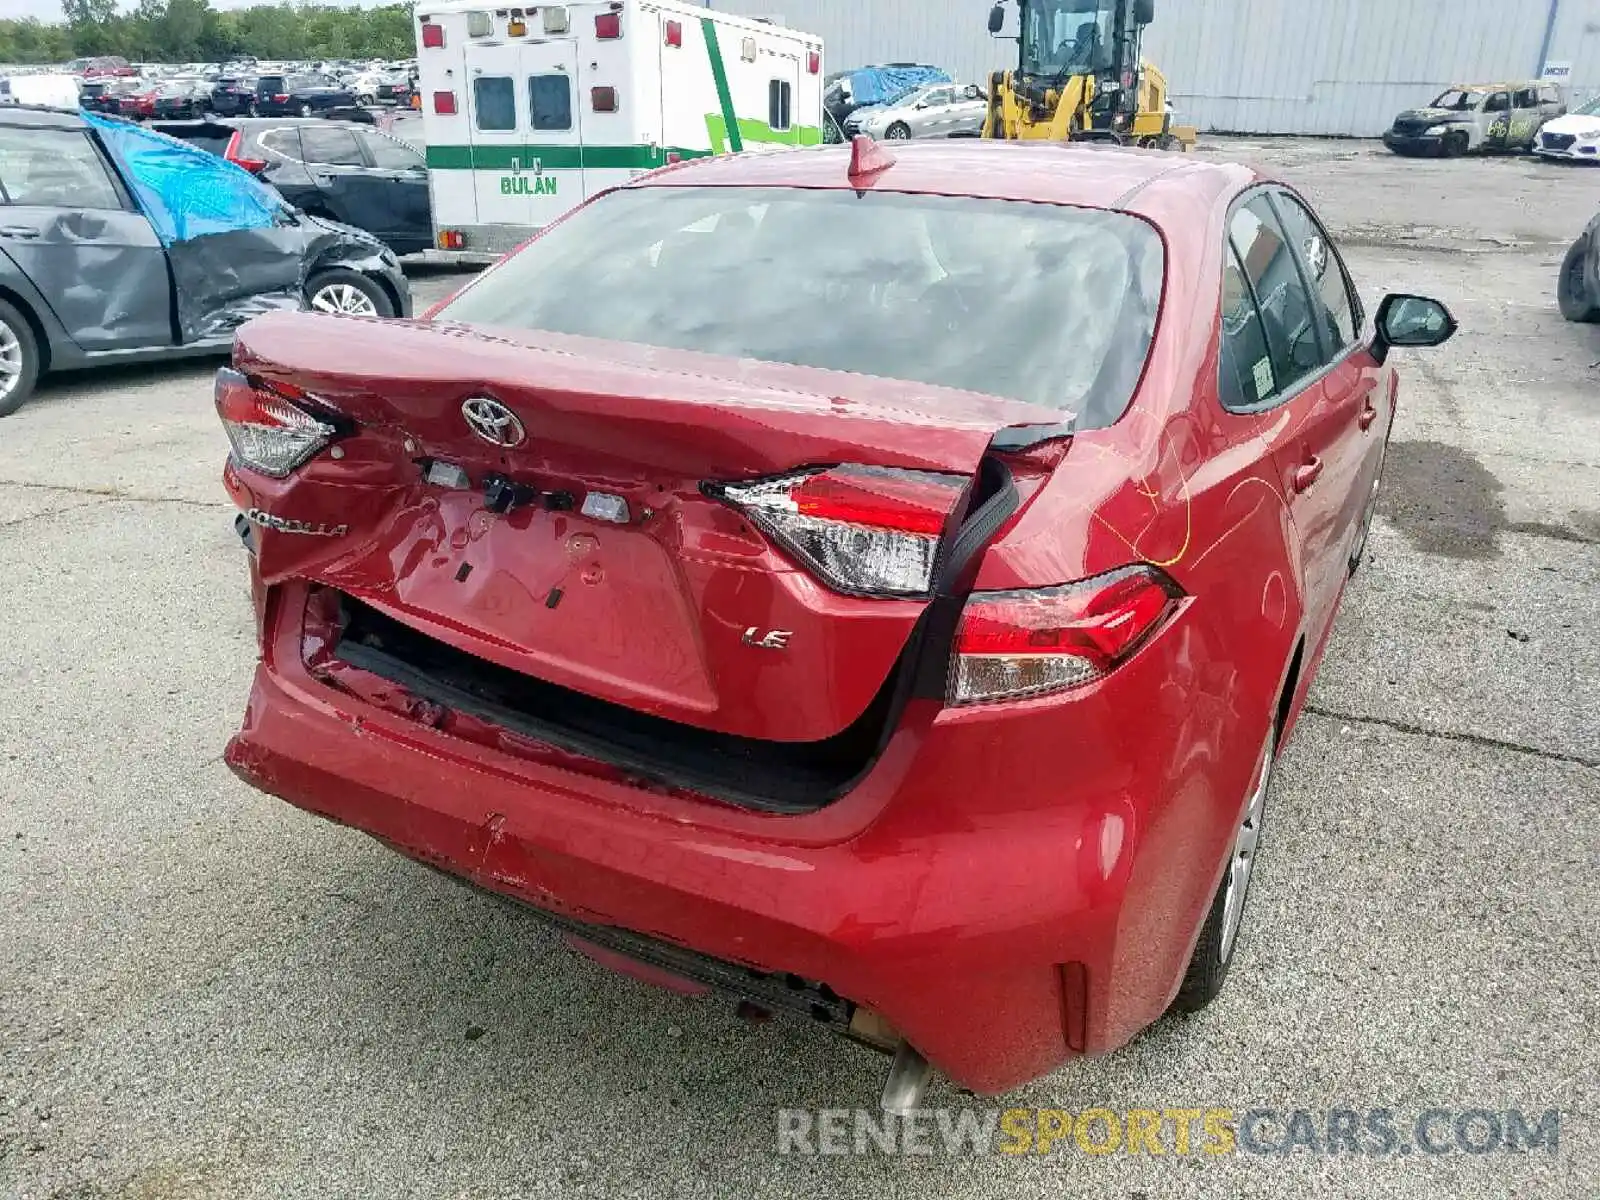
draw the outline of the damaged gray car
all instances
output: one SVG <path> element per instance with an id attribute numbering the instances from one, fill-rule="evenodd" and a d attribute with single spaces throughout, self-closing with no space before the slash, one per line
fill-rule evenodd
<path id="1" fill-rule="evenodd" d="M 298 212 L 236 165 L 128 122 L 84 113 L 17 108 L 0 110 L 0 417 L 17 411 L 44 373 L 122 362 L 227 353 L 236 327 L 265 310 L 302 308 L 379 317 L 411 315 L 411 292 L 393 254 L 369 233 Z"/>

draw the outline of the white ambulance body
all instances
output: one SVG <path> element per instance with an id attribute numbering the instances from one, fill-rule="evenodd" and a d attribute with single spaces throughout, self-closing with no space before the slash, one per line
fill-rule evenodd
<path id="1" fill-rule="evenodd" d="M 438 248 L 495 255 L 511 248 L 588 197 L 670 161 L 725 152 L 822 142 L 822 39 L 678 0 L 588 0 L 560 5 L 500 8 L 458 0 L 420 0 L 417 4 L 419 92 Z"/>

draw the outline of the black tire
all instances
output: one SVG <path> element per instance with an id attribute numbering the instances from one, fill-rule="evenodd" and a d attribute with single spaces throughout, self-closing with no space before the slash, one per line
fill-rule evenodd
<path id="1" fill-rule="evenodd" d="M 912 136 L 909 127 L 905 122 L 895 122 L 885 131 L 885 139 L 890 140 L 907 140 Z"/>
<path id="2" fill-rule="evenodd" d="M 1195 1013 L 1209 1005 L 1220 992 L 1226 980 L 1236 951 L 1243 909 L 1248 897 L 1248 874 L 1238 902 L 1240 911 L 1231 944 L 1225 943 L 1227 921 L 1226 904 L 1233 861 L 1237 852 L 1236 845 L 1229 847 L 1229 862 L 1209 909 L 1182 984 L 1169 1009 L 1179 1013 Z M 1251 796 L 1246 799 L 1247 816 L 1256 790 L 1256 780 L 1263 789 L 1269 789 L 1276 755 L 1276 729 L 1269 733 L 1263 748 L 1265 780 L 1258 772 L 1252 774 Z M 1263 823 L 1265 799 L 1265 793 L 1254 819 L 1255 834 L 1258 840 Z"/>
<path id="3" fill-rule="evenodd" d="M 260 115 L 259 106 L 256 102 L 251 102 L 247 107 L 247 112 L 250 117 L 257 117 Z"/>
<path id="4" fill-rule="evenodd" d="M 317 272 L 308 280 L 305 294 L 308 308 L 319 292 L 326 288 L 343 286 L 355 289 L 370 301 L 375 311 L 372 315 L 383 318 L 393 318 L 396 314 L 394 302 L 382 285 L 371 278 L 356 271 L 344 268 L 334 268 Z"/>
<path id="5" fill-rule="evenodd" d="M 16 344 L 16 357 L 18 369 L 13 385 L 0 401 L 0 417 L 9 416 L 20 408 L 31 395 L 38 378 L 41 359 L 32 326 L 18 310 L 4 301 L 0 301 L 0 347 L 8 347 L 13 340 Z"/>
<path id="6" fill-rule="evenodd" d="M 1464 132 L 1456 131 L 1447 134 L 1444 138 L 1442 144 L 1442 152 L 1444 157 L 1453 158 L 1464 156 L 1468 151 L 1470 146 L 1468 135 Z"/>
<path id="7" fill-rule="evenodd" d="M 298 115 L 302 118 L 311 118 L 314 114 L 313 106 L 308 103 L 302 103 L 298 109 Z"/>
<path id="8" fill-rule="evenodd" d="M 1558 282 L 1558 302 L 1561 313 L 1566 320 L 1579 323 L 1600 323 L 1600 297 L 1589 286 L 1587 275 L 1587 263 L 1592 245 L 1590 233 L 1579 237 L 1568 251 L 1561 266 Z"/>

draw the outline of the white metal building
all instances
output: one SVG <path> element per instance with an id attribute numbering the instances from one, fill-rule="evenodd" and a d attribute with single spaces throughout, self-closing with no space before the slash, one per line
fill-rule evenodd
<path id="1" fill-rule="evenodd" d="M 1538 78 L 1546 66 L 1569 68 L 1569 98 L 1576 102 L 1600 93 L 1600 0 L 1156 0 L 1156 19 L 1146 39 L 1146 55 L 1166 72 L 1183 119 L 1207 131 L 1373 136 L 1385 129 L 1397 111 L 1426 102 L 1450 83 Z M 710 0 L 711 6 L 745 15 L 772 17 L 825 38 L 829 70 L 889 61 L 915 61 L 941 66 L 962 81 L 981 82 L 1015 55 L 1014 41 L 990 39 L 985 26 L 991 0 Z"/>

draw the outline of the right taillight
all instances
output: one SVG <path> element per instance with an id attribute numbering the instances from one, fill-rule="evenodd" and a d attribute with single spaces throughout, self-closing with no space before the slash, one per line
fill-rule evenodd
<path id="1" fill-rule="evenodd" d="M 739 509 L 769 536 L 837 590 L 851 594 L 877 596 L 926 596 L 931 590 L 942 537 L 969 483 L 965 476 L 853 465 L 842 465 L 746 483 L 708 484 L 706 491 Z"/>
<path id="2" fill-rule="evenodd" d="M 335 426 L 317 418 L 285 396 L 252 385 L 245 376 L 229 367 L 217 371 L 214 394 L 216 407 L 239 465 L 282 479 L 327 446 L 338 432 Z"/>
<path id="3" fill-rule="evenodd" d="M 1088 684 L 1106 675 L 1139 650 L 1177 611 L 1184 593 L 1159 569 L 1142 563 L 1069 585 L 1041 589 L 973 593 L 964 606 L 951 667 L 948 695 L 951 704 L 968 704 L 1033 697 Z"/>

